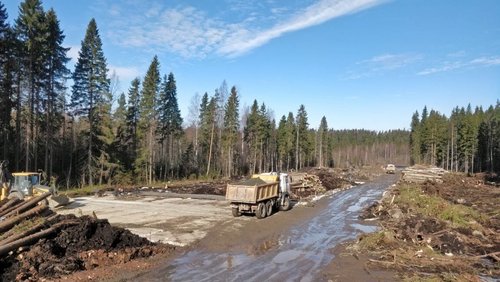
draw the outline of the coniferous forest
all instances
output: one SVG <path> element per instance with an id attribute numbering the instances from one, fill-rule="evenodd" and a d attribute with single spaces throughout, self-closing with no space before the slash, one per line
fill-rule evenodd
<path id="1" fill-rule="evenodd" d="M 428 111 L 426 106 L 420 115 L 418 111 L 412 115 L 410 142 L 412 163 L 423 163 L 435 165 L 453 171 L 470 173 L 481 172 L 500 172 L 500 100 L 495 106 L 491 105 L 485 110 L 481 107 L 476 107 L 473 111 L 470 105 L 465 108 L 456 107 L 448 117 L 434 110 Z"/>
<path id="2" fill-rule="evenodd" d="M 333 130 L 324 116 L 319 124 L 311 124 L 303 104 L 277 120 L 266 101 L 254 101 L 250 107 L 241 107 L 238 89 L 223 82 L 212 92 L 192 96 L 188 112 L 184 121 L 179 108 L 175 73 L 162 74 L 158 57 L 153 57 L 145 76 L 134 79 L 125 93 L 117 93 L 118 77 L 109 73 L 98 26 L 94 19 L 89 20 L 74 69 L 68 69 L 68 48 L 64 47 L 64 33 L 54 10 L 45 11 L 40 0 L 25 0 L 19 4 L 19 13 L 11 26 L 5 8 L 0 1 L 0 135 L 1 159 L 9 160 L 9 171 L 45 171 L 48 177 L 55 177 L 59 186 L 68 187 L 90 185 L 148 183 L 173 179 L 208 177 L 212 178 L 241 176 L 258 172 L 296 170 L 311 166 L 340 167 L 384 164 L 390 162 L 403 165 L 413 162 L 435 164 L 449 169 L 467 171 L 500 170 L 500 144 L 499 104 L 486 110 L 456 109 L 449 118 L 434 111 L 414 115 L 411 125 L 411 131 L 399 130 L 380 132 L 365 130 Z"/>

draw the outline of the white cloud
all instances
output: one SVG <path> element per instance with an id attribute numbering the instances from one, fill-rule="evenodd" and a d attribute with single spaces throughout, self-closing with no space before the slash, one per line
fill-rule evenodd
<path id="1" fill-rule="evenodd" d="M 413 64 L 422 60 L 423 56 L 419 54 L 410 54 L 406 53 L 396 54 L 391 54 L 387 53 L 389 54 L 384 54 L 375 56 L 369 59 L 358 62 L 355 65 L 355 69 L 348 72 L 344 79 L 349 80 L 353 80 L 372 76 L 390 71 L 396 70 Z"/>
<path id="2" fill-rule="evenodd" d="M 140 76 L 141 76 L 141 73 L 137 68 L 133 67 L 124 67 L 109 65 L 108 67 L 109 71 L 109 75 L 110 75 L 114 72 L 118 77 L 121 81 L 122 80 L 128 81 Z"/>
<path id="3" fill-rule="evenodd" d="M 218 52 L 225 55 L 232 56 L 236 56 L 240 55 L 265 44 L 271 40 L 290 32 L 296 31 L 323 23 L 329 20 L 365 9 L 369 8 L 382 2 L 378 0 L 356 0 L 352 1 L 336 0 L 322 0 L 308 7 L 294 15 L 289 19 L 279 23 L 269 29 L 254 33 L 244 30 L 240 33 L 234 34 L 219 48 Z"/>
<path id="4" fill-rule="evenodd" d="M 358 64 L 362 64 L 367 65 L 374 71 L 383 70 L 391 70 L 400 68 L 411 64 L 422 59 L 422 55 L 416 54 L 382 54 L 384 55 L 379 55 L 358 63 Z"/>
<path id="5" fill-rule="evenodd" d="M 472 65 L 491 66 L 500 65 L 500 56 L 495 56 L 497 57 L 482 57 L 471 60 L 470 63 Z"/>
<path id="6" fill-rule="evenodd" d="M 488 67 L 500 65 L 500 56 L 492 56 L 488 57 L 481 57 L 469 60 L 470 61 L 455 61 L 451 62 L 447 61 L 443 62 L 440 66 L 435 67 L 427 68 L 417 73 L 417 75 L 428 75 L 436 73 L 445 72 L 461 69 L 471 69 L 483 67 Z"/>
<path id="7" fill-rule="evenodd" d="M 172 52 L 188 58 L 202 58 L 212 54 L 228 57 L 236 57 L 257 48 L 282 35 L 317 25 L 338 17 L 350 14 L 381 4 L 387 0 L 317 0 L 314 4 L 290 11 L 281 7 L 273 7 L 266 12 L 271 11 L 271 15 L 281 15 L 277 17 L 256 17 L 255 11 L 249 13 L 241 20 L 233 23 L 222 20 L 218 17 L 210 17 L 204 12 L 192 7 L 179 7 L 172 9 L 163 9 L 159 6 L 154 4 L 146 8 L 144 13 L 137 12 L 125 21 L 121 18 L 116 18 L 114 25 L 117 29 L 110 36 L 119 44 L 132 47 L 151 47 L 157 50 Z M 249 9 L 238 6 L 239 11 L 246 11 Z M 231 2 L 235 5 L 242 1 Z M 275 22 L 268 23 L 270 19 Z M 268 27 L 263 27 L 265 22 Z"/>

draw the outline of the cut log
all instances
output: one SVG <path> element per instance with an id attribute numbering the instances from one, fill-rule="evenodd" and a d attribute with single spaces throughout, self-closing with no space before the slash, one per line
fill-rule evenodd
<path id="1" fill-rule="evenodd" d="M 12 242 L 22 238 L 30 235 L 40 230 L 49 225 L 52 220 L 58 216 L 54 215 L 47 218 L 41 223 L 34 226 L 23 232 L 15 234 L 1 241 L 0 242 L 0 246 L 5 245 Z"/>
<path id="2" fill-rule="evenodd" d="M 0 245 L 0 257 L 1 257 L 7 254 L 11 251 L 18 249 L 19 247 L 31 245 L 35 243 L 39 240 L 47 237 L 62 227 L 65 226 L 78 224 L 78 221 L 64 221 L 56 224 L 49 228 L 31 235 L 17 240 L 12 242 L 5 245 Z"/>
<path id="3" fill-rule="evenodd" d="M 2 222 L 0 222 L 0 232 L 4 232 L 8 230 L 18 223 L 23 220 L 44 212 L 48 209 L 48 205 L 43 204 L 25 212 Z"/>
<path id="4" fill-rule="evenodd" d="M 17 203 L 16 204 L 1 212 L 0 213 L 0 217 L 6 218 L 6 215 L 12 211 L 15 210 L 20 207 L 24 204 L 24 201 L 22 200 L 17 199 Z"/>
<path id="5" fill-rule="evenodd" d="M 41 201 L 52 195 L 50 192 L 46 192 L 39 196 L 33 198 L 27 201 L 22 205 L 16 209 L 11 211 L 5 215 L 6 218 L 19 214 L 25 211 L 30 209 L 35 206 Z"/>
<path id="6" fill-rule="evenodd" d="M 1 200 L 0 201 L 0 208 L 10 200 L 11 199 L 5 198 Z"/>
<path id="7" fill-rule="evenodd" d="M 13 199 L 8 199 L 8 200 L 5 204 L 0 207 L 0 213 L 2 213 L 6 210 L 22 202 L 23 201 L 17 198 L 11 198 Z"/>

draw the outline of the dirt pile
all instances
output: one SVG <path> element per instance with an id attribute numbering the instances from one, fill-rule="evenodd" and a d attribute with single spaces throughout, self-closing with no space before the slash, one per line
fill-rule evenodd
<path id="1" fill-rule="evenodd" d="M 500 277 L 500 207 L 497 202 L 500 197 L 500 189 L 494 186 L 484 184 L 482 176 L 472 177 L 456 174 L 444 175 L 442 183 L 428 181 L 421 184 L 400 183 L 381 200 L 366 208 L 359 218 L 364 219 L 378 219 L 382 228 L 381 232 L 361 236 L 358 242 L 352 246 L 353 250 L 371 254 L 373 258 L 369 261 L 376 266 L 398 270 L 405 277 L 421 277 L 433 275 L 440 279 L 447 279 L 451 277 L 468 280 L 478 274 L 486 276 Z"/>
<path id="2" fill-rule="evenodd" d="M 14 250 L 5 255 L 0 257 L 0 277 L 2 281 L 24 281 L 28 280 L 35 281 L 42 279 L 54 279 L 78 271 L 125 263 L 134 259 L 172 251 L 174 247 L 150 242 L 146 239 L 133 234 L 127 230 L 111 226 L 107 220 L 87 216 L 77 217 L 73 215 L 57 215 L 44 220 L 40 229 L 48 230 L 52 227 L 58 226 L 57 231 L 52 232 L 31 244 L 22 244 L 23 247 Z M 27 221 L 23 223 L 28 227 Z M 35 222 L 40 222 L 39 217 Z M 16 236 L 14 231 L 11 235 Z"/>

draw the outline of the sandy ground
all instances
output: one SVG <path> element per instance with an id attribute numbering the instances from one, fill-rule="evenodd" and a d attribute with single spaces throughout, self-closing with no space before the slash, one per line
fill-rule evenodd
<path id="1" fill-rule="evenodd" d="M 116 198 L 110 194 L 103 197 L 84 197 L 74 198 L 72 203 L 64 208 L 56 211 L 61 214 L 94 215 L 100 218 L 106 218 L 113 225 L 129 229 L 131 232 L 155 242 L 161 242 L 179 246 L 186 246 L 205 237 L 207 233 L 215 224 L 232 219 L 231 211 L 228 203 L 223 200 L 209 200 L 185 198 L 169 198 L 146 196 L 148 197 L 136 197 L 131 199 Z M 242 217 L 243 221 L 251 219 Z"/>

